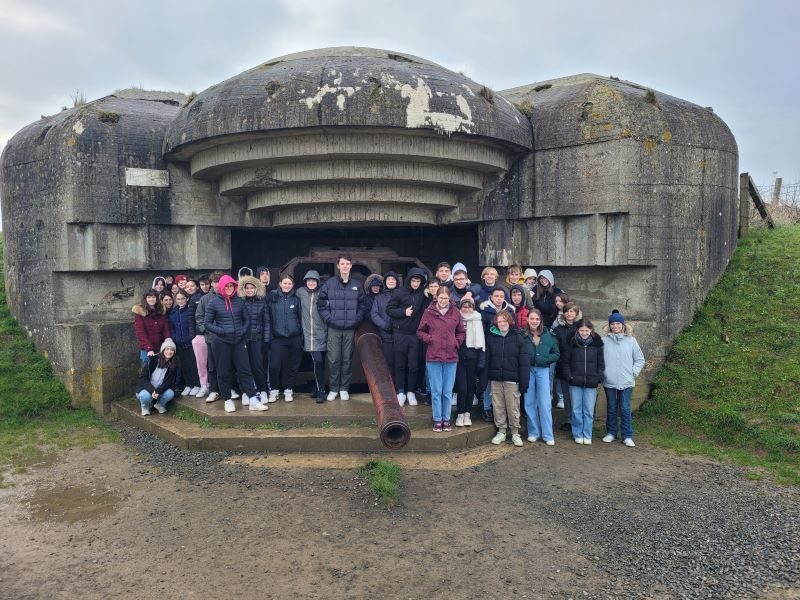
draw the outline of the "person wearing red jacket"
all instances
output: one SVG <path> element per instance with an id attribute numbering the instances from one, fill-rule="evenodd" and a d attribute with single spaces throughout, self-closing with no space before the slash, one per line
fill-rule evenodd
<path id="1" fill-rule="evenodd" d="M 451 293 L 447 286 L 440 286 L 437 291 L 436 298 L 424 311 L 417 332 L 417 337 L 427 345 L 426 354 L 426 370 L 428 374 L 431 391 L 434 427 L 433 432 L 451 431 L 450 419 L 453 389 L 455 381 L 459 348 L 466 338 L 466 331 L 459 311 L 450 299 Z"/>
<path id="2" fill-rule="evenodd" d="M 149 357 L 153 356 L 159 353 L 162 344 L 170 335 L 168 318 L 159 300 L 159 293 L 154 289 L 150 289 L 144 294 L 141 304 L 133 305 L 132 310 L 134 317 L 134 327 L 140 350 L 140 360 L 143 367 L 147 365 Z"/>

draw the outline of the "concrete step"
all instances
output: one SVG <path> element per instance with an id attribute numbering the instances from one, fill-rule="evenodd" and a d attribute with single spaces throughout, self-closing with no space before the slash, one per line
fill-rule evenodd
<path id="1" fill-rule="evenodd" d="M 272 421 L 262 419 L 266 413 L 252 413 L 237 406 L 238 421 L 216 423 L 210 419 L 201 421 L 177 418 L 174 406 L 164 415 L 141 416 L 138 402 L 132 399 L 112 403 L 112 409 L 117 417 L 133 426 L 157 436 L 178 447 L 191 450 L 211 450 L 267 452 L 440 452 L 470 448 L 488 443 L 496 431 L 494 424 L 477 421 L 471 428 L 455 428 L 449 433 L 436 433 L 432 431 L 430 418 L 423 424 L 421 419 L 414 419 L 410 442 L 402 450 L 389 450 L 381 444 L 376 426 L 365 426 L 356 420 L 344 426 L 334 424 L 331 418 L 314 422 L 309 415 L 300 415 L 300 408 L 288 408 L 292 403 L 283 403 L 288 411 L 296 411 L 291 415 L 274 415 Z M 290 417 L 303 426 L 282 423 L 281 419 Z M 268 413 L 279 412 L 275 402 Z M 332 414 L 328 417 L 342 417 L 347 415 Z M 193 403 L 181 400 L 179 404 Z M 346 412 L 351 409 L 340 409 Z"/>

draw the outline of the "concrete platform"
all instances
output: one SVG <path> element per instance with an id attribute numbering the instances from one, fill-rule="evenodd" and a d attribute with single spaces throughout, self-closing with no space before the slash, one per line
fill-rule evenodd
<path id="1" fill-rule="evenodd" d="M 281 401 L 269 405 L 271 410 L 261 413 L 243 410 L 238 400 L 236 413 L 225 413 L 221 402 L 207 404 L 201 399 L 180 399 L 175 404 L 189 410 L 190 419 L 179 418 L 173 405 L 165 415 L 141 416 L 138 401 L 131 399 L 112 403 L 112 410 L 118 417 L 131 425 L 155 435 L 180 448 L 192 450 L 218 450 L 274 453 L 291 452 L 370 452 L 377 453 L 440 452 L 465 449 L 487 444 L 496 431 L 494 425 L 477 419 L 471 428 L 455 428 L 449 433 L 432 432 L 431 410 L 429 406 L 405 407 L 412 433 L 410 443 L 401 450 L 388 450 L 380 441 L 374 419 L 371 399 L 368 394 L 358 394 L 345 403 L 339 400 L 318 405 L 307 395 L 298 395 L 293 403 Z"/>

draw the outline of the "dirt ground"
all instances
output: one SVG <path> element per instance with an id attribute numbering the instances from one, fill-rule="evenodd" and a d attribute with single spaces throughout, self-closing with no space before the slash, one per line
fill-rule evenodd
<path id="1" fill-rule="evenodd" d="M 669 576 L 683 577 L 666 556 L 668 573 L 659 575 L 656 561 L 652 576 L 638 564 L 628 571 L 608 566 L 620 556 L 611 530 L 633 522 L 637 530 L 626 535 L 658 536 L 658 530 L 680 525 L 666 524 L 663 509 L 647 512 L 657 498 L 676 497 L 710 479 L 715 489 L 698 493 L 698 502 L 709 506 L 708 494 L 720 495 L 724 503 L 741 490 L 746 496 L 743 506 L 758 497 L 773 510 L 797 514 L 797 491 L 745 479 L 740 471 L 697 458 L 684 458 L 641 445 L 631 451 L 620 444 L 580 447 L 562 440 L 552 449 L 540 444 L 512 452 L 499 450 L 497 461 L 451 470 L 404 469 L 401 505 L 389 511 L 378 504 L 353 469 L 266 468 L 247 458 L 198 455 L 145 448 L 128 433 L 124 444 L 64 452 L 58 460 L 15 478 L 14 486 L 0 491 L 0 598 L 349 598 L 650 597 L 680 597 Z M 795 554 L 783 575 L 758 574 L 745 596 L 798 597 Z M 615 497 L 632 505 L 619 515 L 597 499 Z M 724 588 L 696 587 L 701 596 L 725 598 Z"/>

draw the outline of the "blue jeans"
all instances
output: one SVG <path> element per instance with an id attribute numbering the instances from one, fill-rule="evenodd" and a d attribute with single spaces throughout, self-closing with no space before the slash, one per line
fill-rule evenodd
<path id="1" fill-rule="evenodd" d="M 621 420 L 621 431 L 623 439 L 632 438 L 633 434 L 631 411 L 631 397 L 633 388 L 617 389 L 605 387 L 604 389 L 607 400 L 607 406 L 606 429 L 607 433 L 617 437 L 618 413 Z"/>
<path id="2" fill-rule="evenodd" d="M 574 438 L 578 438 L 591 439 L 595 406 L 597 393 L 597 388 L 587 388 L 569 385 L 569 391 L 572 403 L 572 432 Z"/>
<path id="3" fill-rule="evenodd" d="M 549 441 L 554 440 L 552 424 L 550 381 L 550 367 L 530 367 L 530 374 L 529 385 L 524 398 L 524 404 L 527 417 L 528 435 Z"/>
<path id="4" fill-rule="evenodd" d="M 149 351 L 144 350 L 140 350 L 140 362 L 142 367 L 147 366 L 149 361 L 148 352 Z"/>
<path id="5" fill-rule="evenodd" d="M 143 389 L 138 392 L 137 396 L 143 409 L 149 410 L 152 406 L 153 399 L 151 393 Z M 174 392 L 172 389 L 168 389 L 159 395 L 157 403 L 166 408 L 167 403 L 171 401 L 174 397 Z"/>
<path id="6" fill-rule="evenodd" d="M 426 373 L 430 383 L 433 418 L 433 422 L 450 420 L 451 410 L 452 393 L 455 381 L 457 363 L 453 362 L 426 362 Z"/>
<path id="7" fill-rule="evenodd" d="M 492 410 L 492 405 L 490 391 L 490 385 L 487 385 L 483 395 L 483 407 L 486 412 Z"/>

